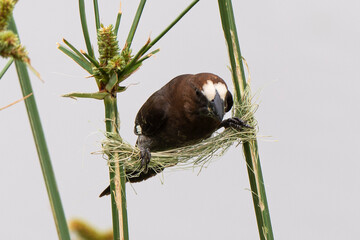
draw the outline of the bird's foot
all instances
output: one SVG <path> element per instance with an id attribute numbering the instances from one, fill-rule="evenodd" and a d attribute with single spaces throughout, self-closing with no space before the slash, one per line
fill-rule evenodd
<path id="1" fill-rule="evenodd" d="M 247 122 L 239 118 L 235 117 L 227 119 L 226 119 L 222 121 L 219 127 L 219 128 L 223 127 L 226 128 L 231 127 L 239 131 L 240 131 L 244 128 L 252 128 L 250 129 L 254 128 L 247 124 Z"/>
<path id="2" fill-rule="evenodd" d="M 143 172 L 146 173 L 148 172 L 148 165 L 150 161 L 151 157 L 151 153 L 149 148 L 141 148 L 140 151 L 140 157 L 141 161 L 140 165 L 140 169 L 144 169 Z"/>

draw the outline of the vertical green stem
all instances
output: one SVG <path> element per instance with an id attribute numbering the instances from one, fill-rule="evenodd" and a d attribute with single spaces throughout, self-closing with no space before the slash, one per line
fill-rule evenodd
<path id="1" fill-rule="evenodd" d="M 121 6 L 118 12 L 115 25 L 114 30 L 115 35 L 117 36 L 118 34 L 119 27 L 122 15 L 121 8 Z"/>
<path id="2" fill-rule="evenodd" d="M 94 10 L 95 19 L 96 29 L 97 31 L 100 27 L 100 20 L 99 11 L 98 4 L 98 0 L 93 0 Z"/>
<path id="3" fill-rule="evenodd" d="M 90 39 L 87 25 L 85 9 L 85 4 L 84 0 L 79 0 L 79 10 L 81 23 L 84 37 L 88 53 L 91 57 L 94 57 L 94 53 L 92 48 Z"/>
<path id="4" fill-rule="evenodd" d="M 218 0 L 221 19 L 223 27 L 225 38 L 226 38 L 229 55 L 230 60 L 232 68 L 231 69 L 232 71 L 233 81 L 236 91 L 236 98 L 241 102 L 241 97 L 244 92 L 246 85 L 246 81 L 244 69 L 241 58 L 240 46 L 238 41 L 237 32 L 232 9 L 231 1 L 225 0 Z"/>
<path id="5" fill-rule="evenodd" d="M 266 196 L 265 187 L 262 174 L 257 142 L 256 140 L 252 140 L 243 143 L 243 150 L 246 160 L 249 179 L 258 227 L 260 239 L 265 240 L 270 240 L 274 239 L 272 229 L 269 210 Z M 218 0 L 219 7 L 224 34 L 227 42 L 228 49 L 234 85 L 236 92 L 236 101 L 240 102 L 245 92 L 246 84 L 247 86 L 242 59 L 237 34 L 232 4 L 231 0 Z"/>
<path id="6" fill-rule="evenodd" d="M 113 226 L 114 240 L 129 240 L 128 231 L 127 206 L 126 201 L 126 192 L 125 185 L 126 181 L 123 166 L 118 162 L 118 153 L 112 153 L 108 155 L 110 164 L 109 168 L 110 176 L 110 180 L 111 202 L 112 210 Z M 118 129 L 119 124 L 119 120 L 117 106 L 117 100 L 115 96 L 108 95 L 104 100 L 105 108 L 105 112 L 106 132 L 113 134 L 119 134 Z"/>
<path id="7" fill-rule="evenodd" d="M 130 48 L 138 25 L 140 19 L 146 2 L 146 0 L 141 0 L 138 7 L 137 11 L 130 30 L 126 41 L 127 47 Z"/>
<path id="8" fill-rule="evenodd" d="M 68 228 L 59 193 L 56 182 L 46 142 L 35 99 L 34 94 L 24 100 L 27 111 L 37 151 L 44 179 L 50 202 L 51 207 L 56 225 L 59 239 L 64 240 L 70 240 L 70 237 Z M 18 60 L 15 60 L 15 64 L 21 87 L 22 91 L 24 97 L 28 95 L 33 92 L 28 73 L 26 66 L 24 63 Z M 9 29 L 18 34 L 14 20 L 12 18 L 9 23 Z"/>

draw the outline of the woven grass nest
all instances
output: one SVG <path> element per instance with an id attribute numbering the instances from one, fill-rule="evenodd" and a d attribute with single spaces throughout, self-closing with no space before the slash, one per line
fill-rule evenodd
<path id="1" fill-rule="evenodd" d="M 201 168 L 208 163 L 211 159 L 221 157 L 235 142 L 238 146 L 241 142 L 245 142 L 256 138 L 257 128 L 257 123 L 253 116 L 258 106 L 257 104 L 252 104 L 252 97 L 248 89 L 247 89 L 240 104 L 235 99 L 232 111 L 232 116 L 238 117 L 247 122 L 247 124 L 254 128 L 244 128 L 241 132 L 232 128 L 228 128 L 220 132 L 216 132 L 210 137 L 196 144 L 164 151 L 152 152 L 151 155 L 151 160 L 147 167 L 158 171 L 161 169 L 175 166 L 179 169 L 200 167 Z M 118 161 L 123 167 L 126 173 L 126 177 L 133 177 L 140 174 L 141 166 L 140 151 L 137 147 L 130 144 L 123 139 L 119 134 L 107 133 L 105 140 L 102 141 L 102 153 L 106 159 L 110 154 L 115 157 L 110 161 Z"/>

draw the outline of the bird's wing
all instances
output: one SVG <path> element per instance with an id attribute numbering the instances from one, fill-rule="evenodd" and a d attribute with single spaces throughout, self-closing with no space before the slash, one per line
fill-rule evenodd
<path id="1" fill-rule="evenodd" d="M 166 99 L 161 93 L 161 90 L 153 94 L 144 104 L 139 111 L 136 117 L 135 122 L 135 126 L 134 131 L 136 135 L 143 135 L 150 136 L 157 132 L 166 121 L 167 119 L 167 114 L 169 106 L 169 102 Z"/>

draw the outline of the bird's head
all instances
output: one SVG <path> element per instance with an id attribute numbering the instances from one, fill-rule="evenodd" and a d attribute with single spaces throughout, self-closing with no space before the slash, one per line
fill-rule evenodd
<path id="1" fill-rule="evenodd" d="M 213 74 L 202 73 L 195 75 L 194 82 L 196 95 L 200 106 L 200 115 L 207 116 L 215 119 L 221 122 L 226 112 L 228 112 L 232 107 L 233 103 L 233 99 L 231 94 L 228 90 L 227 86 L 223 79 Z"/>

